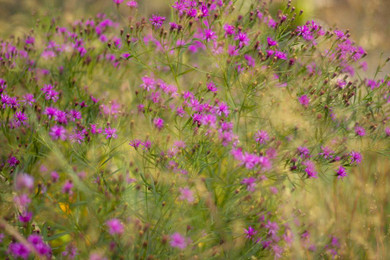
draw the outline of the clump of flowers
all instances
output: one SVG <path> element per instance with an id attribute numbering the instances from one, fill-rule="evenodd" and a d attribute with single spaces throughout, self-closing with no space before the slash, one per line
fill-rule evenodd
<path id="1" fill-rule="evenodd" d="M 300 258 L 293 254 L 299 245 L 309 258 L 343 255 L 343 238 L 311 231 L 316 225 L 305 222 L 305 212 L 295 208 L 292 213 L 286 213 L 291 197 L 313 184 L 336 189 L 355 178 L 354 169 L 366 164 L 365 143 L 378 144 L 378 152 L 390 142 L 390 105 L 389 78 L 364 79 L 360 76 L 365 50 L 353 42 L 348 32 L 325 27 L 312 20 L 296 25 L 296 17 L 300 15 L 289 1 L 279 6 L 252 0 L 243 6 L 236 1 L 175 1 L 170 7 L 170 14 L 143 16 L 136 1 L 113 0 L 112 4 L 119 15 L 114 17 L 102 13 L 67 24 L 63 19 L 42 19 L 35 29 L 18 38 L 8 38 L 0 40 L 0 119 L 2 147 L 0 154 L 1 203 L 0 224 L 0 257 L 5 258 L 42 258 L 119 259 L 130 255 L 138 259 L 247 258 Z M 129 19 L 117 19 L 127 14 Z"/>

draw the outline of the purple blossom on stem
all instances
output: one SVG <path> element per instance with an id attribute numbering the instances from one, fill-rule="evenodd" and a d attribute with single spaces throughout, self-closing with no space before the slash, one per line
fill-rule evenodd
<path id="1" fill-rule="evenodd" d="M 191 241 L 180 234 L 181 233 L 176 232 L 170 236 L 170 245 L 173 247 L 178 248 L 182 250 L 185 249 L 190 242 Z"/>
<path id="2" fill-rule="evenodd" d="M 29 198 L 27 194 L 21 194 L 19 195 L 14 197 L 14 200 L 17 205 L 23 208 L 25 208 L 31 203 L 31 199 Z"/>
<path id="3" fill-rule="evenodd" d="M 245 234 L 246 234 L 246 238 L 250 239 L 254 237 L 258 232 L 259 231 L 257 231 L 253 228 L 250 226 L 248 228 L 244 230 Z"/>
<path id="4" fill-rule="evenodd" d="M 161 130 L 164 126 L 164 120 L 160 118 L 155 118 L 153 121 L 153 123 L 158 130 Z"/>
<path id="5" fill-rule="evenodd" d="M 355 126 L 355 131 L 356 135 L 361 136 L 361 137 L 365 136 L 366 133 L 364 128 L 360 126 Z"/>
<path id="6" fill-rule="evenodd" d="M 310 152 L 308 148 L 303 146 L 299 147 L 298 146 L 297 151 L 298 153 L 301 158 L 304 159 L 310 158 Z"/>
<path id="7" fill-rule="evenodd" d="M 112 235 L 119 235 L 123 233 L 124 231 L 124 227 L 120 220 L 115 218 L 114 218 L 107 221 L 106 224 L 107 225 L 109 229 L 109 233 Z"/>
<path id="8" fill-rule="evenodd" d="M 34 95 L 32 94 L 26 94 L 23 98 L 21 102 L 22 102 L 26 105 L 32 106 L 35 102 L 36 100 L 34 99 Z"/>
<path id="9" fill-rule="evenodd" d="M 351 151 L 350 156 L 350 162 L 353 163 L 360 164 L 362 160 L 362 156 L 359 152 L 353 151 Z"/>
<path id="10" fill-rule="evenodd" d="M 129 1 L 125 4 L 128 6 L 132 8 L 137 8 L 138 4 L 137 2 L 132 0 L 133 1 Z"/>
<path id="11" fill-rule="evenodd" d="M 341 166 L 339 166 L 339 167 L 336 171 L 336 173 L 338 177 L 338 179 L 342 178 L 347 176 L 347 173 L 345 168 Z"/>
<path id="12" fill-rule="evenodd" d="M 236 34 L 235 33 L 235 27 L 233 25 L 225 24 L 223 28 L 225 31 L 225 37 L 232 35 Z"/>
<path id="13" fill-rule="evenodd" d="M 388 126 L 385 130 L 385 133 L 387 137 L 390 137 L 390 129 Z"/>
<path id="14" fill-rule="evenodd" d="M 75 129 L 73 133 L 73 134 L 70 135 L 69 138 L 70 139 L 72 143 L 76 142 L 80 144 L 84 142 L 85 138 L 85 134 L 87 134 L 87 131 L 84 129 L 80 131 L 79 131 Z"/>
<path id="15" fill-rule="evenodd" d="M 334 151 L 332 151 L 329 147 L 323 146 L 321 146 L 322 152 L 318 154 L 320 155 L 325 159 L 332 159 L 334 156 Z"/>
<path id="16" fill-rule="evenodd" d="M 310 101 L 308 96 L 307 95 L 304 95 L 300 96 L 298 100 L 302 106 L 303 105 L 306 109 L 308 106 Z"/>
<path id="17" fill-rule="evenodd" d="M 306 165 L 305 171 L 309 179 L 310 178 L 317 178 L 317 172 L 315 170 L 315 165 L 312 161 L 308 160 L 302 163 L 305 167 Z"/>
<path id="18" fill-rule="evenodd" d="M 161 27 L 166 19 L 165 17 L 160 16 L 156 15 L 152 15 L 152 18 L 150 18 L 150 21 L 154 27 L 158 29 L 159 28 Z"/>
<path id="19" fill-rule="evenodd" d="M 19 215 L 19 221 L 23 223 L 27 223 L 31 221 L 33 213 L 32 215 L 32 212 L 25 211 L 25 212 Z"/>
<path id="20" fill-rule="evenodd" d="M 247 185 L 247 190 L 251 192 L 254 192 L 255 191 L 256 183 L 256 178 L 252 177 L 248 178 L 244 178 L 241 182 L 241 184 L 243 184 Z"/>
<path id="21" fill-rule="evenodd" d="M 59 98 L 59 93 L 56 91 L 55 91 L 53 86 L 51 85 L 43 85 L 45 86 L 41 89 L 44 94 L 45 92 L 45 99 L 48 100 L 53 100 L 51 101 L 56 102 Z"/>
<path id="22" fill-rule="evenodd" d="M 195 200 L 194 199 L 193 192 L 187 187 L 183 188 L 179 188 L 180 194 L 180 195 L 179 199 L 182 200 L 186 200 L 191 203 Z"/>
<path id="23" fill-rule="evenodd" d="M 278 44 L 277 41 L 273 40 L 271 37 L 267 37 L 267 40 L 268 46 L 272 47 L 270 46 L 274 46 Z"/>
<path id="24" fill-rule="evenodd" d="M 203 33 L 203 39 L 207 41 L 207 42 L 211 40 L 215 40 L 217 37 L 216 33 L 210 29 L 205 29 Z"/>
<path id="25" fill-rule="evenodd" d="M 52 138 L 52 139 L 56 140 L 60 139 L 64 141 L 67 137 L 66 136 L 66 131 L 64 127 L 62 126 L 56 125 L 52 127 L 49 134 Z"/>
<path id="26" fill-rule="evenodd" d="M 269 139 L 269 136 L 267 132 L 263 130 L 259 130 L 255 135 L 255 141 L 259 143 L 260 144 L 266 144 Z"/>
<path id="27" fill-rule="evenodd" d="M 52 171 L 50 175 L 51 175 L 52 181 L 53 183 L 57 182 L 59 178 L 59 174 L 55 171 Z"/>
<path id="28" fill-rule="evenodd" d="M 116 133 L 117 129 L 108 127 L 109 128 L 105 128 L 104 130 L 106 137 L 106 139 L 111 139 L 111 138 L 115 139 L 117 138 L 117 134 Z"/>
<path id="29" fill-rule="evenodd" d="M 248 66 L 253 67 L 255 67 L 255 60 L 252 56 L 248 55 L 244 55 L 244 58 L 247 62 Z"/>
<path id="30" fill-rule="evenodd" d="M 16 174 L 15 183 L 15 189 L 18 191 L 25 189 L 31 191 L 34 187 L 34 178 L 31 176 L 27 174 L 22 173 L 17 175 Z"/>
<path id="31" fill-rule="evenodd" d="M 247 34 L 243 32 L 238 32 L 240 33 L 237 33 L 234 39 L 239 41 L 239 44 L 240 48 L 249 44 L 249 40 L 250 40 L 247 35 Z"/>
<path id="32" fill-rule="evenodd" d="M 7 162 L 10 167 L 14 167 L 20 163 L 20 162 L 16 157 L 12 156 L 10 156 L 8 160 L 7 161 Z"/>
<path id="33" fill-rule="evenodd" d="M 214 81 L 213 83 L 212 81 L 208 83 L 207 86 L 208 90 L 212 92 L 217 92 L 217 86 L 216 88 Z"/>
<path id="34" fill-rule="evenodd" d="M 228 52 L 227 53 L 231 56 L 237 56 L 239 54 L 239 50 L 235 47 L 237 46 L 231 45 L 229 45 L 228 50 Z"/>
<path id="35" fill-rule="evenodd" d="M 31 243 L 39 255 L 44 256 L 50 257 L 52 252 L 50 246 L 45 243 L 44 243 L 43 239 L 40 235 L 36 234 L 32 234 L 28 237 L 27 241 Z"/>
<path id="36" fill-rule="evenodd" d="M 269 229 L 268 230 L 268 234 L 272 236 L 276 235 L 276 234 L 279 229 L 279 227 L 277 223 L 275 222 L 268 221 L 266 225 L 265 224 L 265 228 Z"/>
<path id="37" fill-rule="evenodd" d="M 62 191 L 63 193 L 71 195 L 73 192 L 72 193 L 73 186 L 73 182 L 71 180 L 67 180 L 62 187 Z"/>
<path id="38" fill-rule="evenodd" d="M 28 259 L 30 252 L 29 248 L 25 245 L 21 243 L 16 242 L 9 244 L 8 250 L 9 254 L 17 258 L 19 257 L 24 259 Z"/>

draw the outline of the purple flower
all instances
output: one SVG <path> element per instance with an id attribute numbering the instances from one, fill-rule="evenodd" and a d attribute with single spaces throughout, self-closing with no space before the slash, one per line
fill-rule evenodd
<path id="1" fill-rule="evenodd" d="M 253 154 L 245 153 L 242 161 L 246 168 L 249 169 L 253 169 L 258 163 L 259 157 L 257 155 Z"/>
<path id="2" fill-rule="evenodd" d="M 360 164 L 362 160 L 362 156 L 359 152 L 353 151 L 351 151 L 350 156 L 350 162 L 353 163 Z"/>
<path id="3" fill-rule="evenodd" d="M 231 56 L 237 56 L 239 54 L 239 50 L 235 48 L 237 47 L 236 46 L 230 45 L 229 44 L 228 50 L 228 54 Z"/>
<path id="4" fill-rule="evenodd" d="M 367 86 L 371 88 L 373 91 L 376 87 L 377 89 L 381 84 L 381 82 L 378 82 L 374 80 L 368 79 L 367 80 Z"/>
<path id="5" fill-rule="evenodd" d="M 28 118 L 26 114 L 22 112 L 19 111 L 15 113 L 14 116 L 15 120 L 24 125 L 28 124 L 27 123 L 26 120 L 27 122 Z"/>
<path id="6" fill-rule="evenodd" d="M 34 178 L 31 176 L 27 174 L 21 173 L 23 174 L 18 174 L 15 179 L 15 189 L 18 191 L 24 189 L 30 190 L 31 191 L 34 187 Z"/>
<path id="7" fill-rule="evenodd" d="M 229 109 L 228 105 L 226 103 L 222 102 L 220 102 L 218 107 L 217 108 L 217 113 L 220 117 L 223 113 L 226 116 L 228 116 L 230 112 Z"/>
<path id="8" fill-rule="evenodd" d="M 255 135 L 255 141 L 259 143 L 260 144 L 266 144 L 269 139 L 269 136 L 267 132 L 263 130 L 259 130 Z"/>
<path id="9" fill-rule="evenodd" d="M 345 168 L 341 166 L 339 166 L 339 167 L 336 171 L 336 173 L 339 179 L 347 176 L 347 173 Z"/>
<path id="10" fill-rule="evenodd" d="M 115 218 L 108 220 L 106 223 L 109 229 L 109 233 L 112 235 L 116 235 L 117 234 L 119 235 L 123 233 L 124 231 L 124 227 L 120 220 Z"/>
<path id="11" fill-rule="evenodd" d="M 70 195 L 74 192 L 72 192 L 73 186 L 73 184 L 71 180 L 67 180 L 63 186 L 62 188 L 62 192 Z"/>
<path id="12" fill-rule="evenodd" d="M 32 94 L 27 94 L 23 97 L 22 102 L 26 105 L 32 106 L 35 102 L 36 100 L 34 99 L 34 95 Z"/>
<path id="13" fill-rule="evenodd" d="M 150 21 L 155 28 L 160 28 L 163 24 L 166 19 L 167 18 L 155 15 L 152 15 L 152 19 L 151 17 Z"/>
<path id="14" fill-rule="evenodd" d="M 344 32 L 343 32 L 339 30 L 335 30 L 334 32 L 336 36 L 340 39 L 344 37 L 345 36 Z"/>
<path id="15" fill-rule="evenodd" d="M 225 31 L 225 37 L 232 35 L 236 34 L 235 33 L 235 27 L 233 25 L 225 24 L 223 28 Z"/>
<path id="16" fill-rule="evenodd" d="M 102 129 L 101 128 L 97 128 L 96 124 L 91 124 L 90 128 L 90 132 L 93 134 L 97 134 L 102 132 Z"/>
<path id="17" fill-rule="evenodd" d="M 360 137 L 365 136 L 366 132 L 365 134 L 365 130 L 364 128 L 359 126 L 355 126 L 355 131 L 356 135 L 360 136 L 362 136 Z"/>
<path id="18" fill-rule="evenodd" d="M 55 91 L 53 86 L 51 85 L 43 85 L 45 86 L 41 89 L 44 94 L 45 92 L 45 99 L 48 100 L 53 100 L 51 101 L 56 102 L 58 99 L 59 93 L 56 91 Z"/>
<path id="19" fill-rule="evenodd" d="M 25 42 L 27 45 L 31 44 L 32 46 L 35 42 L 35 38 L 31 36 L 27 36 Z"/>
<path id="20" fill-rule="evenodd" d="M 284 250 L 283 249 L 283 248 L 275 244 L 271 245 L 271 248 L 274 254 L 276 260 L 277 259 L 281 258 L 281 257 Z"/>
<path id="21" fill-rule="evenodd" d="M 334 151 L 333 151 L 329 148 L 325 146 L 321 146 L 322 152 L 318 154 L 320 155 L 325 159 L 332 159 L 334 156 Z"/>
<path id="22" fill-rule="evenodd" d="M 208 83 L 207 86 L 208 90 L 212 92 L 217 92 L 217 88 L 214 83 L 214 81 L 213 83 L 212 81 Z"/>
<path id="23" fill-rule="evenodd" d="M 246 33 L 242 32 L 241 32 L 237 33 L 237 34 L 234 39 L 239 41 L 239 46 L 241 47 L 245 46 L 249 44 L 249 39 Z"/>
<path id="24" fill-rule="evenodd" d="M 248 178 L 244 178 L 241 182 L 241 184 L 243 184 L 247 185 L 247 190 L 251 192 L 254 192 L 255 190 L 256 185 L 255 181 L 256 183 L 256 178 L 252 177 Z"/>
<path id="25" fill-rule="evenodd" d="M 266 225 L 265 224 L 265 228 L 269 229 L 268 230 L 268 234 L 271 235 L 276 235 L 276 234 L 279 229 L 279 227 L 277 223 L 275 222 L 268 221 Z"/>
<path id="26" fill-rule="evenodd" d="M 136 150 L 142 143 L 142 141 L 138 139 L 133 139 L 135 140 L 130 141 L 129 145 L 135 148 Z"/>
<path id="27" fill-rule="evenodd" d="M 72 121 L 75 121 L 76 119 L 80 119 L 82 118 L 81 113 L 80 111 L 74 110 L 70 110 L 68 113 L 68 115 Z"/>
<path id="28" fill-rule="evenodd" d="M 51 119 L 57 115 L 58 110 L 56 108 L 52 107 L 46 107 L 44 114 L 48 116 L 49 119 Z"/>
<path id="29" fill-rule="evenodd" d="M 19 216 L 19 221 L 23 223 L 27 223 L 31 221 L 32 217 L 32 212 L 28 212 L 26 211 L 20 215 Z"/>
<path id="30" fill-rule="evenodd" d="M 308 96 L 307 95 L 304 95 L 300 96 L 298 100 L 300 103 L 302 105 L 307 108 L 309 104 L 310 101 Z"/>
<path id="31" fill-rule="evenodd" d="M 160 118 L 155 118 L 153 121 L 154 124 L 157 129 L 161 130 L 164 126 L 164 120 Z"/>
<path id="32" fill-rule="evenodd" d="M 180 234 L 181 233 L 176 232 L 170 236 L 170 245 L 173 247 L 181 249 L 185 249 L 190 242 L 191 241 Z"/>
<path id="33" fill-rule="evenodd" d="M 269 18 L 268 22 L 268 26 L 272 28 L 276 28 L 277 23 L 276 22 L 276 21 L 271 18 Z"/>
<path id="34" fill-rule="evenodd" d="M 385 130 L 385 133 L 388 138 L 390 135 L 390 129 L 388 126 Z"/>
<path id="35" fill-rule="evenodd" d="M 44 255 L 49 256 L 51 255 L 51 247 L 44 243 L 44 242 L 41 236 L 36 234 L 33 234 L 29 236 L 27 240 L 32 244 L 38 253 L 39 255 L 44 256 Z"/>
<path id="36" fill-rule="evenodd" d="M 271 188 L 270 186 L 270 192 L 273 194 L 277 194 L 278 193 L 278 189 L 277 188 L 272 186 Z"/>
<path id="37" fill-rule="evenodd" d="M 124 0 L 113 0 L 114 3 L 118 5 L 122 3 Z"/>
<path id="38" fill-rule="evenodd" d="M 64 127 L 62 126 L 56 125 L 52 127 L 49 134 L 52 138 L 52 139 L 56 140 L 60 139 L 64 141 L 67 137 L 66 136 L 66 131 Z"/>
<path id="39" fill-rule="evenodd" d="M 59 175 L 56 171 L 52 171 L 50 175 L 51 175 L 52 181 L 53 183 L 54 181 L 54 183 L 58 181 L 59 177 Z"/>
<path id="40" fill-rule="evenodd" d="M 16 204 L 24 208 L 25 208 L 31 203 L 31 199 L 29 198 L 27 194 L 22 194 L 18 196 L 13 197 Z"/>
<path id="41" fill-rule="evenodd" d="M 84 129 L 80 131 L 78 131 L 75 129 L 73 133 L 73 134 L 70 135 L 69 138 L 72 142 L 72 143 L 76 142 L 80 144 L 84 141 L 85 137 L 85 134 L 87 134 L 87 131 Z"/>
<path id="42" fill-rule="evenodd" d="M 217 36 L 214 31 L 213 31 L 210 29 L 205 29 L 203 33 L 203 39 L 207 41 L 213 40 L 217 38 Z"/>
<path id="43" fill-rule="evenodd" d="M 308 148 L 303 146 L 299 147 L 297 149 L 299 155 L 302 159 L 309 158 L 310 156 L 310 152 Z"/>
<path id="44" fill-rule="evenodd" d="M 183 188 L 179 188 L 179 190 L 181 194 L 179 198 L 181 200 L 186 200 L 191 203 L 195 200 L 194 199 L 193 192 L 187 187 Z"/>
<path id="45" fill-rule="evenodd" d="M 253 67 L 255 67 L 255 60 L 252 56 L 248 55 L 244 55 L 244 58 L 247 62 L 248 66 Z"/>
<path id="46" fill-rule="evenodd" d="M 274 46 L 278 44 L 277 41 L 273 40 L 271 37 L 267 37 L 267 40 L 268 46 L 272 47 L 270 46 Z"/>
<path id="47" fill-rule="evenodd" d="M 63 257 L 64 256 L 68 256 L 69 259 L 74 259 L 78 254 L 77 247 L 72 244 L 68 244 L 68 245 L 65 250 L 65 251 L 62 252 Z"/>
<path id="48" fill-rule="evenodd" d="M 128 6 L 133 8 L 137 8 L 138 4 L 136 1 L 129 1 L 125 4 Z"/>
<path id="49" fill-rule="evenodd" d="M 287 60 L 287 54 L 283 52 L 279 51 L 275 51 L 275 57 L 277 57 L 279 59 L 283 60 Z"/>
<path id="50" fill-rule="evenodd" d="M 257 234 L 257 231 L 253 228 L 250 226 L 248 228 L 244 230 L 245 234 L 246 234 L 246 238 L 250 239 Z"/>
<path id="51" fill-rule="evenodd" d="M 112 138 L 116 139 L 117 138 L 117 134 L 116 133 L 117 129 L 108 127 L 109 128 L 106 128 L 104 129 L 106 137 L 106 139 L 110 139 Z"/>
<path id="52" fill-rule="evenodd" d="M 28 247 L 21 243 L 15 242 L 13 243 L 11 243 L 8 248 L 8 252 L 12 255 L 17 258 L 18 257 L 22 257 L 20 258 L 26 259 L 29 257 L 30 251 L 28 248 Z"/>
<path id="53" fill-rule="evenodd" d="M 306 166 L 305 171 L 307 174 L 309 179 L 310 178 L 317 178 L 317 172 L 315 170 L 315 165 L 312 161 L 308 160 L 301 163 L 305 166 Z"/>
<path id="54" fill-rule="evenodd" d="M 14 167 L 20 163 L 20 162 L 16 157 L 12 156 L 7 160 L 7 162 L 10 167 Z"/>
<path id="55" fill-rule="evenodd" d="M 143 83 L 140 86 L 149 92 L 150 91 L 155 89 L 155 85 L 156 83 L 154 79 L 150 77 L 146 76 L 142 78 Z"/>

